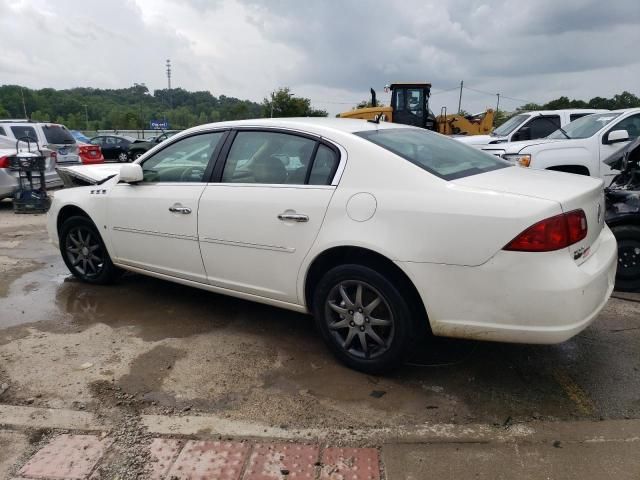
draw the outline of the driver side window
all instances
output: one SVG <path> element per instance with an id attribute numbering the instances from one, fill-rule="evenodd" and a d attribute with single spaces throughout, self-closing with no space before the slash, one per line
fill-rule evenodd
<path id="1" fill-rule="evenodd" d="M 188 137 L 180 140 L 163 149 L 145 161 L 142 165 L 144 182 L 205 182 L 204 174 L 216 147 L 223 137 L 225 132 L 212 132 Z"/>
<path id="2" fill-rule="evenodd" d="M 620 121 L 612 128 L 608 131 L 622 130 L 626 130 L 628 133 L 630 139 L 634 139 L 640 136 L 640 114 L 636 115 L 632 115 Z"/>

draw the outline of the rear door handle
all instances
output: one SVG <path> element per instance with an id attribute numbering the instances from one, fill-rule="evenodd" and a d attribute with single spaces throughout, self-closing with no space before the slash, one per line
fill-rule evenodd
<path id="1" fill-rule="evenodd" d="M 192 212 L 191 208 L 182 206 L 180 204 L 176 204 L 170 207 L 169 206 L 169 211 L 175 213 L 188 214 L 192 213 Z"/>
<path id="2" fill-rule="evenodd" d="M 288 211 L 282 213 L 277 216 L 279 220 L 284 221 L 292 221 L 301 223 L 310 221 L 308 215 L 295 213 L 291 213 Z"/>

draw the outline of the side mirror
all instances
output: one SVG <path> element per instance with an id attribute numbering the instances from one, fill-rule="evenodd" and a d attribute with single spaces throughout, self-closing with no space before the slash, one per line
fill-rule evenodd
<path id="1" fill-rule="evenodd" d="M 126 183 L 130 183 L 130 184 L 139 182 L 143 180 L 143 173 L 142 169 L 140 165 L 135 163 L 125 164 L 120 167 L 120 181 Z"/>
<path id="2" fill-rule="evenodd" d="M 614 130 L 605 135 L 603 139 L 603 144 L 610 144 L 624 142 L 629 140 L 629 135 L 627 130 Z"/>

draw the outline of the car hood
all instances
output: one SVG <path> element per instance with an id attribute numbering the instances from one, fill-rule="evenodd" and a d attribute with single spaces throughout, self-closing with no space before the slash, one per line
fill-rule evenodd
<path id="1" fill-rule="evenodd" d="M 473 135 L 469 136 L 459 136 L 454 138 L 463 143 L 470 145 L 483 145 L 487 144 L 493 140 L 497 140 L 503 137 L 493 137 L 489 135 Z"/>
<path id="2" fill-rule="evenodd" d="M 533 140 L 528 140 L 513 142 L 497 144 L 493 144 L 487 145 L 482 147 L 482 150 L 488 151 L 493 150 L 501 150 L 508 154 L 511 153 L 518 153 L 525 148 L 535 146 L 568 141 L 565 139 L 552 139 L 543 138 L 539 139 Z"/>
<path id="3" fill-rule="evenodd" d="M 90 185 L 99 184 L 119 174 L 122 164 L 101 164 L 97 165 L 57 166 L 56 170 L 66 186 L 69 187 L 90 184 Z"/>

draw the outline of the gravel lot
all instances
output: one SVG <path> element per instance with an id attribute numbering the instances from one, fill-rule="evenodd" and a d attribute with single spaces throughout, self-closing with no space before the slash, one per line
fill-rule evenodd
<path id="1" fill-rule="evenodd" d="M 54 247 L 47 240 L 43 216 L 13 214 L 9 201 L 0 203 L 0 383 L 7 387 L 0 397 L 0 403 L 93 411 L 115 418 L 133 413 L 213 413 L 232 420 L 255 421 L 289 429 L 308 428 L 333 429 L 412 425 L 427 422 L 504 424 L 537 420 L 614 419 L 638 418 L 640 411 L 640 296 L 616 294 L 593 326 L 567 343 L 553 346 L 529 346 L 443 340 L 425 342 L 423 351 L 415 353 L 412 364 L 387 377 L 366 376 L 340 366 L 321 344 L 310 317 L 137 275 L 126 275 L 119 284 L 108 287 L 87 286 L 72 279 Z"/>

